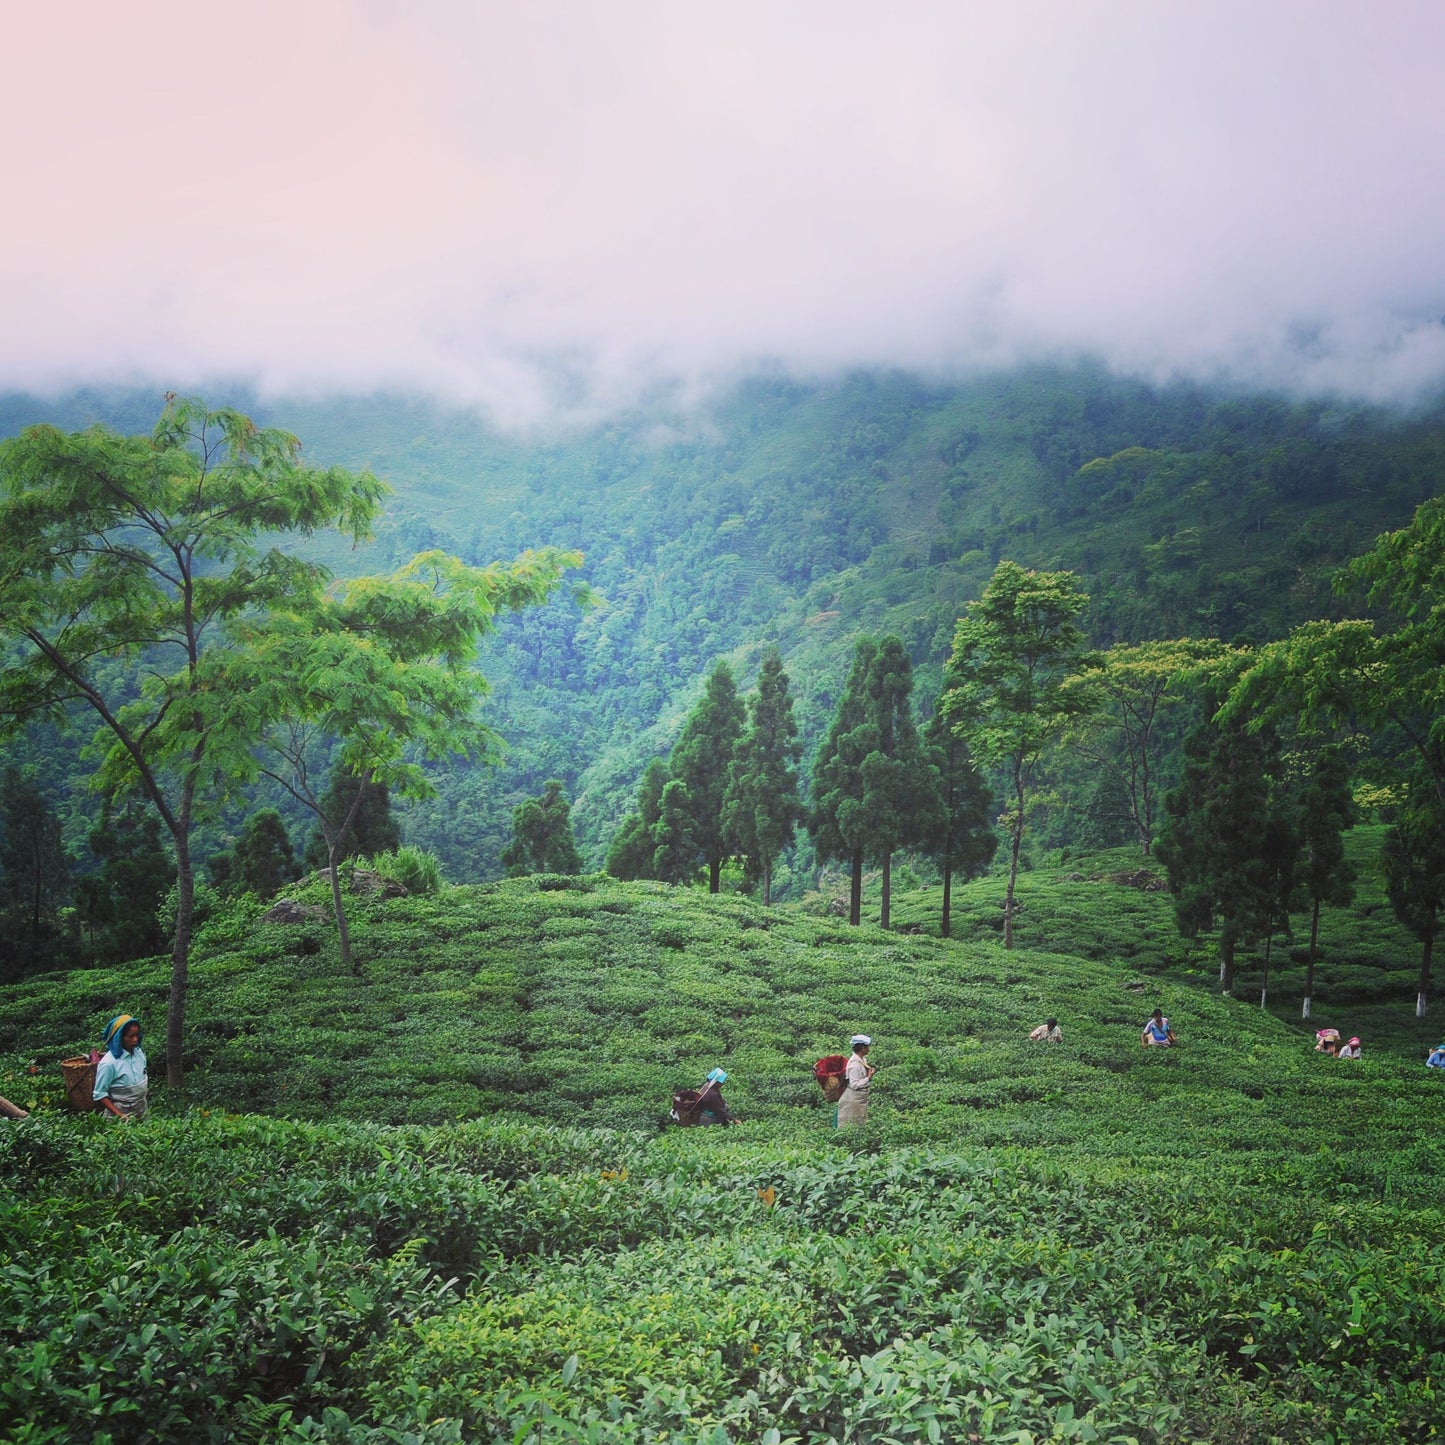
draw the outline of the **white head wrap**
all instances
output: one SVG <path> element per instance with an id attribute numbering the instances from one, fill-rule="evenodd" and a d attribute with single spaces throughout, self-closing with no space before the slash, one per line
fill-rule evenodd
<path id="1" fill-rule="evenodd" d="M 862 1045 L 867 1046 L 871 1046 L 871 1037 L 864 1034 L 854 1034 L 849 1042 L 854 1046 Z"/>

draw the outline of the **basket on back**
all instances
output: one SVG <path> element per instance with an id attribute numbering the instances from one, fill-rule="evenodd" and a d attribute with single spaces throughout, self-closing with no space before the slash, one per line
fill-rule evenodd
<path id="1" fill-rule="evenodd" d="M 847 1059 L 845 1055 L 830 1055 L 819 1059 L 814 1066 L 814 1074 L 828 1102 L 838 1102 L 846 1086 L 845 1072 Z"/>
<path id="2" fill-rule="evenodd" d="M 93 1097 L 96 1071 L 96 1063 L 85 1056 L 77 1056 L 60 1061 L 67 1101 L 72 1109 L 82 1112 L 92 1112 L 98 1107 Z"/>
<path id="3" fill-rule="evenodd" d="M 690 1127 L 698 1126 L 700 1111 L 700 1097 L 698 1091 L 690 1089 L 676 1090 L 672 1097 L 672 1108 L 671 1117 L 679 1126 Z"/>

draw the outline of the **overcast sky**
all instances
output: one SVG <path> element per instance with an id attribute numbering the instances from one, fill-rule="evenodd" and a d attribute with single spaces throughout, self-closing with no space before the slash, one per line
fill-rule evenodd
<path id="1" fill-rule="evenodd" d="M 1151 378 L 1182 374 L 1410 402 L 1445 385 L 1445 6 L 1434 0 L 1347 4 L 1329 0 L 944 0 L 728 0 L 290 0 L 48 1 L 3 7 L 0 141 L 7 219 L 0 227 L 0 387 L 45 389 L 81 381 L 139 380 L 186 387 L 217 373 L 251 380 L 267 392 L 407 387 L 485 404 L 501 419 L 538 418 L 558 404 L 610 406 L 662 381 L 700 387 L 761 363 L 813 373 L 876 363 L 943 371 L 1090 354 Z"/>

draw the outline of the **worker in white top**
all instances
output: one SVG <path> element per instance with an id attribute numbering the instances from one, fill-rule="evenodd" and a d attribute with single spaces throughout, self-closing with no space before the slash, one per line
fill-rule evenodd
<path id="1" fill-rule="evenodd" d="M 852 1052 L 845 1067 L 846 1086 L 838 1105 L 837 1126 L 843 1127 L 866 1122 L 872 1077 L 876 1069 L 866 1061 L 871 1045 L 871 1037 L 856 1033 L 851 1040 Z"/>

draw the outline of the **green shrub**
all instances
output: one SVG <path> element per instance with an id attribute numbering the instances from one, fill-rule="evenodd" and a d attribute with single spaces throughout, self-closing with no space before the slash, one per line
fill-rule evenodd
<path id="1" fill-rule="evenodd" d="M 385 879 L 399 884 L 413 895 L 429 895 L 438 893 L 444 888 L 440 862 L 433 854 L 414 846 L 404 845 L 392 852 L 383 853 L 369 860 L 365 865 Z"/>

